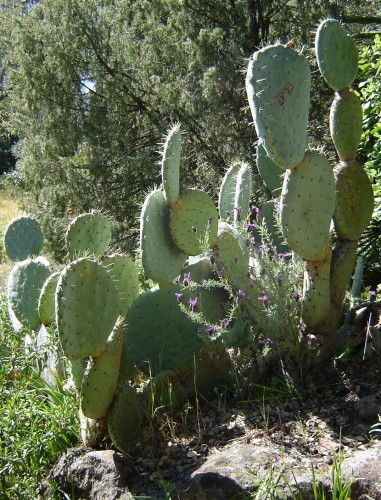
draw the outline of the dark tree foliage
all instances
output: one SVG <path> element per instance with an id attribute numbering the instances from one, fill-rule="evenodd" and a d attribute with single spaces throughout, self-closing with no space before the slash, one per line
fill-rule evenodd
<path id="1" fill-rule="evenodd" d="M 27 209 L 36 215 L 43 225 L 48 240 L 53 241 L 62 234 L 69 218 L 83 211 L 100 209 L 108 213 L 114 222 L 114 246 L 132 250 L 136 244 L 139 208 L 147 191 L 160 184 L 158 144 L 171 123 L 181 122 L 184 133 L 182 160 L 182 187 L 197 185 L 214 194 L 224 172 L 233 160 L 242 159 L 253 163 L 255 136 L 247 106 L 244 85 L 244 76 L 248 56 L 262 44 L 296 39 L 296 47 L 312 45 L 314 28 L 320 18 L 334 15 L 337 9 L 340 15 L 354 13 L 349 8 L 354 2 L 258 0 L 64 0 L 44 0 L 26 3 L 21 0 L 0 2 L 0 53 L 5 77 L 1 105 L 3 131 L 19 139 L 15 150 L 18 172 L 26 189 L 24 200 Z M 57 257 L 63 252 L 63 246 L 54 249 Z"/>

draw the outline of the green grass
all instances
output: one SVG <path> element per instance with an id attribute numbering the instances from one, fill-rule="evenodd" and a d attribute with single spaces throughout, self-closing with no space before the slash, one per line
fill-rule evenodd
<path id="1" fill-rule="evenodd" d="M 25 332 L 15 333 L 9 323 L 5 297 L 1 295 L 0 300 L 0 424 L 0 498 L 9 499 L 34 499 L 36 488 L 58 457 L 68 448 L 76 444 L 78 440 L 77 405 L 73 394 L 62 392 L 58 381 L 58 389 L 44 382 L 39 376 L 39 370 L 43 367 L 44 355 L 37 359 L 35 354 L 25 352 L 23 336 Z"/>

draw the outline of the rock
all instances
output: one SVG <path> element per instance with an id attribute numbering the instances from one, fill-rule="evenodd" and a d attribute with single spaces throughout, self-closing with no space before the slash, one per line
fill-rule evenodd
<path id="1" fill-rule="evenodd" d="M 342 476 L 344 480 L 348 480 L 352 482 L 351 493 L 351 499 L 361 499 L 381 500 L 381 443 L 378 442 L 372 446 L 370 446 L 365 450 L 356 451 L 353 455 L 344 459 L 342 466 Z"/>
<path id="2" fill-rule="evenodd" d="M 358 413 L 358 416 L 360 420 L 365 422 L 372 423 L 376 422 L 378 420 L 378 416 L 381 412 L 381 407 L 375 395 L 369 395 L 362 398 L 356 403 L 355 407 Z"/>
<path id="3" fill-rule="evenodd" d="M 241 441 L 235 441 L 218 450 L 214 448 L 203 464 L 197 468 L 187 477 L 181 473 L 173 483 L 172 500 L 226 500 L 237 497 L 242 499 L 259 498 L 273 498 L 309 500 L 314 497 L 312 471 L 314 470 L 316 484 L 320 495 L 331 498 L 332 486 L 332 471 L 340 473 L 332 462 L 296 453 L 291 456 L 280 447 L 271 443 L 249 443 Z M 135 494 L 157 499 L 162 498 L 163 490 L 157 489 L 157 482 L 144 483 L 143 478 L 147 479 L 147 473 L 141 472 L 141 483 L 136 473 L 131 474 L 132 465 L 135 460 L 112 450 L 92 451 L 87 448 L 70 449 L 56 464 L 46 480 L 42 484 L 37 492 L 37 499 L 50 498 L 49 482 L 54 482 L 59 490 L 76 499 L 107 500 L 119 499 L 126 500 L 136 498 Z M 341 479 L 343 483 L 351 482 L 350 500 L 364 499 L 381 500 L 381 442 L 375 442 L 363 450 L 355 449 L 348 452 L 341 465 Z"/>
<path id="4" fill-rule="evenodd" d="M 116 499 L 125 500 L 129 500 L 133 498 L 125 485 L 126 479 L 126 462 L 122 454 L 112 450 L 92 451 L 86 448 L 75 448 L 68 450 L 66 454 L 61 457 L 50 473 L 46 481 L 43 482 L 36 493 L 38 499 L 52 498 L 49 494 L 51 490 L 48 483 L 53 481 L 57 488 L 65 493 L 71 498 L 78 500 L 86 499 L 99 500 L 112 500 Z"/>

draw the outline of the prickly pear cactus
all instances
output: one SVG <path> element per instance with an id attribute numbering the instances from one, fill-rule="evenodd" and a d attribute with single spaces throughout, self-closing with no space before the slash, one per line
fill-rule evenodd
<path id="1" fill-rule="evenodd" d="M 310 151 L 305 156 L 303 161 L 295 169 L 287 171 L 282 190 L 280 210 L 282 231 L 288 245 L 304 259 L 314 261 L 325 260 L 328 251 L 330 226 L 335 206 L 335 185 L 332 167 L 326 157 L 318 152 Z"/>
<path id="2" fill-rule="evenodd" d="M 258 171 L 262 179 L 266 186 L 276 197 L 280 194 L 282 187 L 284 171 L 275 164 L 267 154 L 262 144 L 258 144 L 256 151 L 256 163 Z"/>
<path id="3" fill-rule="evenodd" d="M 150 290 L 144 293 L 131 305 L 127 317 L 127 324 L 124 334 L 126 346 L 131 357 L 138 367 L 145 373 L 154 375 L 163 370 L 183 371 L 193 363 L 194 354 L 198 352 L 202 344 L 202 340 L 199 334 L 200 325 L 192 320 L 187 314 L 180 309 L 179 304 L 183 295 L 180 285 L 168 285 L 162 288 Z"/>
<path id="4" fill-rule="evenodd" d="M 174 207 L 173 205 L 170 215 L 169 225 L 171 237 L 178 248 L 187 255 L 199 255 L 203 250 L 203 246 L 210 247 L 217 240 L 218 215 L 212 198 L 206 193 L 198 189 L 191 189 L 182 194 Z"/>
<path id="5" fill-rule="evenodd" d="M 180 183 L 180 175 L 179 170 L 180 166 L 181 144 L 182 140 L 181 135 L 180 124 L 175 124 L 170 130 L 165 140 L 162 159 L 162 178 L 165 198 L 168 205 L 171 206 L 176 203 L 179 197 Z"/>
<path id="6" fill-rule="evenodd" d="M 41 323 L 47 326 L 55 321 L 55 297 L 56 289 L 60 273 L 56 272 L 49 276 L 45 282 L 41 290 L 38 303 L 38 314 L 40 318 Z"/>
<path id="7" fill-rule="evenodd" d="M 68 227 L 65 237 L 66 245 L 70 258 L 74 258 L 85 255 L 90 254 L 97 256 L 103 255 L 110 243 L 111 239 L 111 224 L 107 217 L 98 213 L 88 213 L 80 215 L 71 221 Z"/>
<path id="8" fill-rule="evenodd" d="M 341 160 L 348 161 L 355 159 L 357 151 L 359 146 L 362 133 L 362 125 L 363 113 L 360 99 L 353 91 L 346 89 L 336 95 L 331 107 L 330 114 L 330 132 L 336 149 Z"/>
<path id="9" fill-rule="evenodd" d="M 372 186 L 364 169 L 356 160 L 340 163 L 335 169 L 337 199 L 334 216 L 335 231 L 340 239 L 354 241 L 358 241 L 362 233 L 369 223 L 372 215 L 374 204 Z"/>
<path id="10" fill-rule="evenodd" d="M 119 388 L 111 408 L 108 423 L 108 431 L 113 443 L 120 452 L 127 453 L 131 453 L 141 437 L 142 431 L 144 425 L 145 411 L 142 400 L 137 393 L 135 388 L 128 384 Z"/>
<path id="11" fill-rule="evenodd" d="M 246 163 L 242 163 L 239 170 L 237 175 L 235 195 L 234 204 L 234 225 L 238 226 L 241 221 L 245 221 L 249 215 L 251 194 L 252 194 L 252 178 L 251 167 Z"/>
<path id="12" fill-rule="evenodd" d="M 83 257 L 67 265 L 61 274 L 57 285 L 56 298 L 56 318 L 58 331 L 65 354 L 70 359 L 76 360 L 90 356 L 94 357 L 99 356 L 106 347 L 106 343 L 118 316 L 118 306 L 119 296 L 114 283 L 105 269 L 95 261 Z"/>
<path id="13" fill-rule="evenodd" d="M 83 414 L 88 418 L 97 419 L 104 417 L 111 404 L 118 385 L 119 369 L 121 357 L 123 337 L 122 333 L 123 327 L 123 322 L 121 317 L 107 340 L 105 349 L 100 355 L 90 360 L 84 373 L 81 386 L 81 409 Z"/>
<path id="14" fill-rule="evenodd" d="M 147 277 L 159 283 L 171 282 L 179 275 L 184 265 L 187 258 L 187 254 L 183 252 L 175 245 L 170 236 L 169 229 L 169 208 L 166 202 L 163 191 L 159 190 L 155 190 L 148 195 L 142 208 L 140 220 L 140 246 L 142 266 Z"/>
<path id="15" fill-rule="evenodd" d="M 235 200 L 236 192 L 237 176 L 241 166 L 239 162 L 234 162 L 229 168 L 226 172 L 222 181 L 219 193 L 218 208 L 219 215 L 221 220 L 234 220 L 234 216 Z"/>
<path id="16" fill-rule="evenodd" d="M 41 252 L 43 245 L 43 237 L 41 229 L 38 223 L 34 218 L 27 216 L 20 216 L 10 221 L 6 227 L 4 233 L 4 246 L 8 257 L 14 261 L 21 261 L 36 256 Z"/>
<path id="17" fill-rule="evenodd" d="M 104 259 L 102 263 L 105 268 L 114 282 L 119 294 L 119 315 L 125 317 L 129 308 L 132 303 L 139 295 L 139 272 L 134 262 L 131 257 L 124 255 L 112 255 Z"/>
<path id="18" fill-rule="evenodd" d="M 291 48 L 280 45 L 272 45 L 258 51 L 250 58 L 246 80 L 246 89 L 257 135 L 269 156 L 277 166 L 283 169 L 292 169 L 303 160 L 307 144 L 307 128 L 310 94 L 310 70 L 306 58 Z"/>
<path id="19" fill-rule="evenodd" d="M 42 256 L 35 259 L 29 259 L 16 263 L 9 275 L 7 285 L 7 294 L 9 306 L 18 321 L 24 326 L 31 329 L 36 329 L 41 322 L 38 312 L 38 303 L 41 289 L 51 273 L 48 262 Z"/>
<path id="20" fill-rule="evenodd" d="M 356 76 L 358 69 L 358 52 L 354 41 L 346 32 L 341 23 L 333 19 L 327 19 L 320 24 L 316 33 L 315 50 L 320 71 L 327 84 L 334 90 L 338 92 L 351 86 Z"/>

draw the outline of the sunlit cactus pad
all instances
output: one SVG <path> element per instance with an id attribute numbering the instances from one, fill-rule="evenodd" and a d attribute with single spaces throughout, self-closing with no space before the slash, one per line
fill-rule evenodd
<path id="1" fill-rule="evenodd" d="M 82 380 L 81 389 L 81 407 L 83 414 L 87 417 L 95 419 L 101 418 L 105 415 L 111 404 L 117 387 L 123 340 L 122 333 L 122 322 L 119 322 L 114 329 L 107 340 L 106 347 L 104 351 L 97 357 L 89 361 Z"/>
<path id="2" fill-rule="evenodd" d="M 155 190 L 148 195 L 142 208 L 140 222 L 140 240 L 141 260 L 144 271 L 147 277 L 159 283 L 166 282 L 170 282 L 178 276 L 186 261 L 187 255 L 180 250 L 174 243 L 171 238 L 169 232 L 169 218 L 168 214 L 169 210 L 163 191 L 159 190 Z"/>
<path id="3" fill-rule="evenodd" d="M 246 80 L 247 94 L 257 134 L 268 155 L 280 168 L 287 169 L 292 168 L 302 161 L 307 145 L 307 126 L 310 96 L 310 70 L 306 58 L 291 48 L 280 45 L 272 45 L 255 52 L 250 60 Z"/>
<path id="4" fill-rule="evenodd" d="M 111 224 L 107 217 L 101 214 L 91 213 L 86 213 L 80 215 L 71 221 L 66 233 L 65 239 L 68 252 L 71 258 L 77 257 L 86 254 L 93 254 L 97 256 L 103 255 L 110 243 L 111 239 Z"/>
<path id="5" fill-rule="evenodd" d="M 186 313 L 181 310 L 178 302 L 181 300 L 181 285 L 170 285 L 163 288 L 150 290 L 144 293 L 131 305 L 127 317 L 127 326 L 125 332 L 125 342 L 132 359 L 143 372 L 155 374 L 163 370 L 174 370 L 181 371 L 192 365 L 193 358 L 202 345 L 202 341 L 198 334 L 200 325 L 189 317 Z"/>
<path id="6" fill-rule="evenodd" d="M 168 204 L 171 205 L 175 203 L 179 197 L 180 181 L 180 174 L 179 170 L 180 166 L 181 144 L 181 134 L 180 125 L 176 124 L 171 129 L 168 134 L 164 145 L 162 161 L 162 178 L 165 198 Z"/>
<path id="7" fill-rule="evenodd" d="M 330 112 L 330 130 L 333 141 L 338 154 L 341 160 L 351 160 L 355 159 L 357 150 L 360 143 L 362 132 L 362 123 L 363 115 L 361 102 L 359 97 L 352 91 L 347 90 L 337 94 L 332 104 Z"/>
<path id="8" fill-rule="evenodd" d="M 237 180 L 238 173 L 240 169 L 240 163 L 234 162 L 229 168 L 226 172 L 222 181 L 219 194 L 218 207 L 219 214 L 221 219 L 226 220 L 233 220 L 234 218 L 235 196 Z"/>
<path id="9" fill-rule="evenodd" d="M 257 146 L 256 162 L 257 168 L 260 175 L 267 188 L 274 193 L 275 196 L 279 196 L 282 186 L 284 170 L 278 167 L 271 159 L 267 154 L 262 144 Z"/>
<path id="10" fill-rule="evenodd" d="M 86 258 L 80 258 L 67 266 L 61 274 L 57 285 L 56 300 L 56 318 L 59 335 L 66 355 L 69 359 L 79 359 L 89 356 L 97 356 L 105 349 L 107 340 L 112 330 L 118 315 L 118 302 L 119 298 L 117 290 L 113 281 L 106 270 L 98 263 Z"/>
<path id="11" fill-rule="evenodd" d="M 328 19 L 320 24 L 316 34 L 315 47 L 318 65 L 321 73 L 328 85 L 336 91 L 340 91 L 351 86 L 356 76 L 358 68 L 358 53 L 355 42 L 347 33 L 345 29 L 338 20 Z"/>
<path id="12" fill-rule="evenodd" d="M 363 167 L 355 160 L 341 163 L 335 168 L 336 188 L 336 205 L 334 215 L 335 228 L 339 237 L 344 240 L 358 240 L 362 233 L 369 223 L 373 212 L 374 198 L 372 185 Z"/>
<path id="13" fill-rule="evenodd" d="M 330 227 L 335 205 L 335 185 L 332 167 L 325 156 L 315 151 L 311 151 L 306 154 L 304 161 L 296 169 L 287 171 L 282 190 L 280 210 L 281 216 L 282 231 L 288 245 L 304 259 L 313 261 L 325 259 L 327 253 Z"/>
<path id="14" fill-rule="evenodd" d="M 41 321 L 46 327 L 50 324 L 55 321 L 55 296 L 57 284 L 59 277 L 60 273 L 56 272 L 49 276 L 45 282 L 41 290 L 39 299 L 38 304 L 38 313 Z"/>
<path id="15" fill-rule="evenodd" d="M 24 326 L 31 329 L 35 329 L 41 323 L 38 312 L 38 303 L 41 289 L 51 272 L 45 259 L 39 257 L 35 259 L 29 259 L 16 263 L 11 272 L 8 278 L 7 289 L 7 294 L 10 307 L 19 322 Z"/>
<path id="16" fill-rule="evenodd" d="M 102 263 L 105 268 L 113 280 L 119 294 L 119 314 L 124 317 L 127 313 L 128 309 L 133 301 L 139 296 L 139 274 L 138 269 L 131 257 L 124 255 L 112 255 L 112 256 L 105 258 Z"/>
<path id="17" fill-rule="evenodd" d="M 181 195 L 176 205 L 172 207 L 169 225 L 172 238 L 178 248 L 187 255 L 197 255 L 203 252 L 203 246 L 210 247 L 217 240 L 218 220 L 218 215 L 212 198 L 206 193 L 198 189 L 191 189 Z"/>
<path id="18" fill-rule="evenodd" d="M 43 237 L 42 232 L 38 223 L 34 218 L 27 216 L 20 216 L 10 221 L 4 231 L 4 246 L 8 257 L 14 261 L 21 261 L 38 255 L 42 249 L 43 245 Z"/>

